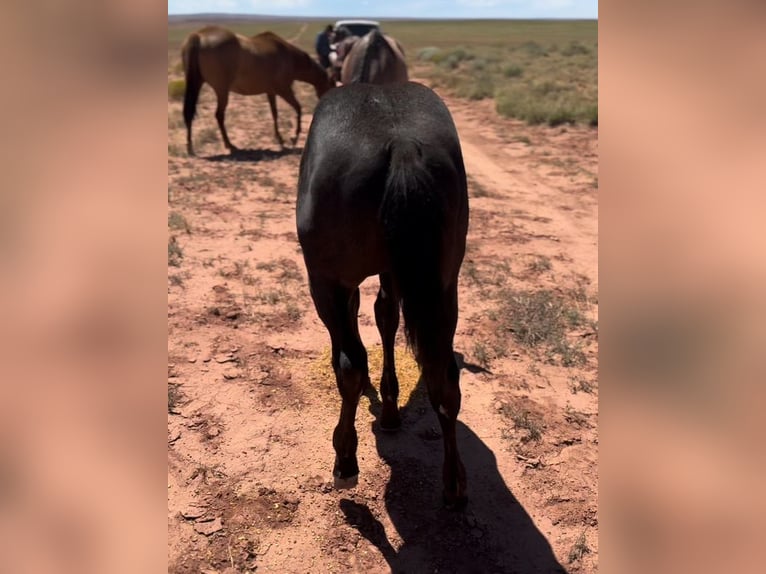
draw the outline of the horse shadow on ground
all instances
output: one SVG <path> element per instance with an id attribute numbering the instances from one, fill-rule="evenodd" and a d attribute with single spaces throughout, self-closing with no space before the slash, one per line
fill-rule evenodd
<path id="1" fill-rule="evenodd" d="M 384 500 L 387 513 L 403 542 L 398 551 L 393 547 L 382 524 L 367 505 L 344 498 L 339 503 L 348 524 L 355 528 L 381 552 L 393 573 L 445 572 L 488 574 L 504 572 L 523 574 L 567 573 L 566 569 L 557 561 L 549 543 L 508 488 L 498 470 L 494 453 L 468 426 L 458 420 L 456 437 L 468 479 L 468 505 L 463 512 L 447 510 L 442 503 L 441 467 L 443 458 L 443 444 L 438 420 L 432 410 L 421 378 L 402 409 L 402 428 L 396 433 L 382 432 L 375 421 L 373 430 L 379 455 L 391 468 L 391 477 L 385 488 Z M 379 419 L 381 402 L 375 389 L 367 389 L 370 411 Z"/>
<path id="2" fill-rule="evenodd" d="M 303 151 L 303 147 L 286 147 L 277 150 L 268 148 L 264 149 L 239 149 L 230 153 L 214 155 L 205 157 L 204 160 L 215 162 L 254 162 L 269 161 L 292 155 L 301 155 Z"/>

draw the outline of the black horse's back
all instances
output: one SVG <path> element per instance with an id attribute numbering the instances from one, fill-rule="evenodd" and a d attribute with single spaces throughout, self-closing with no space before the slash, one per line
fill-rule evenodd
<path id="1" fill-rule="evenodd" d="M 448 504 L 459 505 L 465 500 L 465 476 L 455 442 L 455 422 L 460 407 L 459 374 L 452 348 L 458 313 L 457 281 L 465 250 L 468 219 L 466 176 L 457 132 L 448 109 L 436 94 L 425 86 L 411 82 L 402 84 L 352 84 L 329 92 L 318 103 L 301 160 L 296 211 L 298 235 L 309 277 L 311 292 L 318 314 L 329 331 L 332 344 L 332 361 L 343 402 L 341 417 L 332 439 L 337 454 L 334 470 L 337 486 L 355 485 L 358 472 L 354 420 L 357 402 L 368 377 L 367 356 L 358 334 L 359 283 L 371 275 L 380 274 L 380 287 L 374 315 L 384 344 L 381 428 L 393 429 L 399 426 L 398 389 L 393 361 L 393 345 L 401 307 L 406 334 L 426 382 L 431 402 L 442 426 L 445 444 L 444 495 Z"/>
<path id="2" fill-rule="evenodd" d="M 350 282 L 356 282 L 390 267 L 380 209 L 387 184 L 402 183 L 398 166 L 416 166 L 420 161 L 429 168 L 425 176 L 435 180 L 436 188 L 426 194 L 431 205 L 444 201 L 446 212 L 453 217 L 460 216 L 467 227 L 467 198 L 464 169 L 457 133 L 447 108 L 434 92 L 422 85 L 411 83 L 384 85 L 354 84 L 333 90 L 321 99 L 315 111 L 301 162 L 297 211 L 298 237 L 316 236 L 318 241 L 303 245 L 307 255 L 322 261 L 322 266 L 347 275 Z M 414 222 L 412 228 L 399 225 L 401 232 L 416 233 L 418 227 Z M 388 206 L 397 205 L 389 199 Z"/>

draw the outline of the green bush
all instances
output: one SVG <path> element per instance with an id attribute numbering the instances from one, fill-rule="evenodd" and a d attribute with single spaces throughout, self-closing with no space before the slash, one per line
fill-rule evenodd
<path id="1" fill-rule="evenodd" d="M 593 105 L 588 107 L 586 114 L 588 121 L 589 125 L 594 127 L 598 126 L 598 105 Z"/>
<path id="2" fill-rule="evenodd" d="M 491 77 L 488 75 L 484 74 L 475 78 L 469 83 L 464 83 L 460 85 L 457 91 L 458 96 L 467 98 L 471 100 L 479 100 L 492 97 L 494 97 L 495 87 Z"/>
<path id="3" fill-rule="evenodd" d="M 168 241 L 168 265 L 177 267 L 180 266 L 183 257 L 183 253 L 180 247 L 177 243 L 175 237 L 171 237 Z"/>
<path id="4" fill-rule="evenodd" d="M 539 124 L 546 123 L 553 126 L 580 121 L 590 122 L 593 114 L 592 107 L 585 104 L 579 95 L 574 92 L 565 90 L 550 90 L 528 89 L 520 88 L 503 90 L 497 97 L 496 108 L 499 114 L 523 120 L 530 124 Z"/>
<path id="5" fill-rule="evenodd" d="M 503 75 L 507 78 L 512 78 L 521 77 L 523 74 L 523 70 L 520 66 L 516 65 L 508 65 L 503 68 Z"/>
<path id="6" fill-rule="evenodd" d="M 441 66 L 451 70 L 457 68 L 461 62 L 475 59 L 475 55 L 462 48 L 457 48 L 447 52 L 442 52 L 435 54 L 432 60 Z"/>
<path id="7" fill-rule="evenodd" d="M 174 100 L 182 100 L 184 96 L 185 92 L 185 80 L 181 79 L 177 80 L 172 80 L 168 82 L 168 95 L 169 99 Z"/>
<path id="8" fill-rule="evenodd" d="M 547 123 L 551 126 L 558 126 L 567 123 L 572 124 L 576 123 L 577 117 L 577 111 L 571 107 L 563 106 L 558 107 L 554 107 L 549 114 L 547 118 Z"/>
<path id="9" fill-rule="evenodd" d="M 450 54 L 443 59 L 443 60 L 439 62 L 439 65 L 447 69 L 452 70 L 456 69 L 460 63 L 460 59 L 453 54 Z"/>
<path id="10" fill-rule="evenodd" d="M 541 83 L 536 83 L 532 85 L 532 91 L 536 96 L 544 97 L 561 93 L 568 90 L 567 86 L 551 81 L 547 80 Z"/>

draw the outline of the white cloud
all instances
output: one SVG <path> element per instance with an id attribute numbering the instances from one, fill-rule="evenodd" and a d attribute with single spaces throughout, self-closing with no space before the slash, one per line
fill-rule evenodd
<path id="1" fill-rule="evenodd" d="M 538 7 L 544 9 L 555 9 L 560 8 L 569 7 L 575 4 L 575 0 L 534 0 L 532 3 L 532 7 Z"/>
<path id="2" fill-rule="evenodd" d="M 467 6 L 472 7 L 492 7 L 497 6 L 504 3 L 508 3 L 508 0 L 457 0 L 458 4 Z"/>
<path id="3" fill-rule="evenodd" d="M 232 11 L 238 8 L 241 4 L 240 0 L 168 0 L 168 11 L 176 13 L 194 13 Z"/>
<path id="4" fill-rule="evenodd" d="M 483 8 L 488 7 L 495 7 L 505 5 L 515 5 L 529 9 L 537 9 L 548 10 L 569 7 L 575 4 L 575 0 L 457 0 L 458 4 L 466 6 Z"/>
<path id="5" fill-rule="evenodd" d="M 306 16 L 338 15 L 374 17 L 399 17 L 403 16 L 424 17 L 442 16 L 447 17 L 520 17 L 524 18 L 547 17 L 597 17 L 598 0 L 321 0 L 224 0 L 168 0 L 168 12 L 172 14 L 203 12 L 240 13 Z"/>
<path id="6" fill-rule="evenodd" d="M 311 0 L 250 0 L 250 5 L 257 10 L 280 8 L 294 8 L 308 6 L 311 2 Z"/>

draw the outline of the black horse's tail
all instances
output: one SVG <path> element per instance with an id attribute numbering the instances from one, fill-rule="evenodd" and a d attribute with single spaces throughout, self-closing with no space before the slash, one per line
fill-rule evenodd
<path id="1" fill-rule="evenodd" d="M 400 140 L 390 144 L 390 165 L 381 210 L 381 214 L 392 265 L 394 283 L 400 298 L 407 339 L 419 364 L 435 360 L 445 347 L 440 343 L 442 335 L 447 331 L 443 326 L 445 298 L 442 283 L 442 256 L 445 219 L 444 195 L 434 193 L 435 181 L 426 164 L 420 144 L 409 140 Z"/>
<path id="2" fill-rule="evenodd" d="M 187 128 L 190 128 L 192 122 L 195 116 L 196 109 L 199 93 L 204 82 L 199 65 L 199 58 L 200 38 L 197 33 L 192 33 L 183 45 L 182 52 L 182 56 L 185 78 L 185 89 L 183 111 L 184 118 Z"/>

